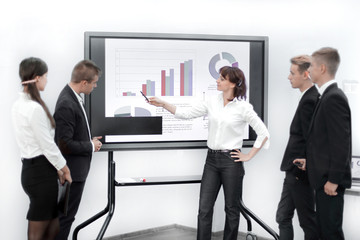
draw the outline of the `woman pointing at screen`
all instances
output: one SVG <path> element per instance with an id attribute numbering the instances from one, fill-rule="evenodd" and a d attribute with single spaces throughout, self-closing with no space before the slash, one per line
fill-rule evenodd
<path id="1" fill-rule="evenodd" d="M 246 84 L 244 74 L 239 68 L 226 66 L 219 69 L 220 77 L 216 80 L 217 84 L 217 90 L 221 91 L 221 94 L 212 97 L 190 108 L 179 108 L 156 97 L 149 97 L 149 104 L 166 109 L 177 118 L 184 119 L 190 119 L 200 117 L 207 115 L 209 120 L 208 140 L 207 141 L 208 151 L 201 182 L 199 208 L 198 217 L 197 240 L 211 240 L 213 212 L 213 208 L 221 185 L 223 186 L 225 201 L 225 208 L 226 218 L 224 232 L 224 240 L 236 240 L 238 232 L 240 212 L 240 200 L 242 196 L 242 185 L 244 173 L 243 162 L 250 161 L 262 147 L 268 148 L 269 144 L 269 133 L 265 125 L 253 109 L 252 105 L 246 101 Z M 253 148 L 246 154 L 241 152 L 244 136 L 244 130 L 247 124 L 253 128 L 257 135 Z"/>

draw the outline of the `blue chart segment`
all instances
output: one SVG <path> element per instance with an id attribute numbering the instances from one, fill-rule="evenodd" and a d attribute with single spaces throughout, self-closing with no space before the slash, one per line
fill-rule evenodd
<path id="1" fill-rule="evenodd" d="M 222 54 L 217 54 L 212 57 L 209 63 L 209 71 L 211 75 L 214 79 L 218 79 L 220 74 L 216 68 L 216 64 L 223 59 L 227 61 L 232 67 L 238 67 L 238 63 L 235 58 L 234 56 L 229 53 L 225 52 L 220 53 Z"/>

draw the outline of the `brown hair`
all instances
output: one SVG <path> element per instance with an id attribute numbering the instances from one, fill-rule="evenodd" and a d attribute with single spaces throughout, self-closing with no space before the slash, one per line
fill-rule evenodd
<path id="1" fill-rule="evenodd" d="M 308 55 L 301 55 L 294 57 L 290 59 L 291 64 L 293 64 L 298 66 L 298 70 L 301 74 L 308 70 L 311 64 L 311 57 Z"/>
<path id="2" fill-rule="evenodd" d="M 325 47 L 315 51 L 312 55 L 312 57 L 316 59 L 315 61 L 319 63 L 324 64 L 327 68 L 327 70 L 330 75 L 335 77 L 336 73 L 340 63 L 340 56 L 337 50 L 338 49 L 336 49 L 329 47 Z"/>
<path id="3" fill-rule="evenodd" d="M 72 72 L 71 81 L 72 82 L 76 83 L 80 83 L 82 80 L 86 80 L 89 84 L 90 83 L 95 79 L 95 76 L 99 76 L 100 78 L 101 70 L 94 62 L 93 62 L 89 60 L 83 60 L 78 63 L 75 66 Z"/>
<path id="4" fill-rule="evenodd" d="M 235 83 L 234 93 L 234 97 L 238 99 L 246 99 L 246 83 L 244 74 L 242 70 L 237 67 L 233 67 L 225 66 L 221 68 L 220 68 L 219 72 L 221 75 L 221 76 L 225 78 L 228 77 L 229 81 L 233 83 Z"/>
<path id="5" fill-rule="evenodd" d="M 38 58 L 32 57 L 30 57 L 25 59 L 20 63 L 19 70 L 19 74 L 22 82 L 23 82 L 35 79 L 38 76 L 42 76 L 48 72 L 48 68 L 46 63 L 42 60 Z M 26 83 L 27 88 L 26 90 L 27 92 L 30 96 L 32 100 L 38 102 L 43 108 L 46 113 L 46 114 L 50 121 L 53 128 L 55 128 L 55 122 L 46 105 L 42 99 L 41 98 L 40 93 L 36 86 L 36 82 Z"/>

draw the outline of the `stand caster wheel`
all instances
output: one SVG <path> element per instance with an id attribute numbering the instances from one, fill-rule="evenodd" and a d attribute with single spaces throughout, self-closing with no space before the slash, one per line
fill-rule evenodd
<path id="1" fill-rule="evenodd" d="M 246 236 L 246 240 L 257 240 L 257 239 L 256 235 L 252 234 L 253 233 L 248 233 Z"/>

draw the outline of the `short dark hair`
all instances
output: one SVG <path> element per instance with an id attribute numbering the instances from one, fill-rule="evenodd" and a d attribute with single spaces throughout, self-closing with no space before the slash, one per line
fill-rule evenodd
<path id="1" fill-rule="evenodd" d="M 233 83 L 235 83 L 234 93 L 234 97 L 238 99 L 246 99 L 246 84 L 245 77 L 243 72 L 240 68 L 236 67 L 225 66 L 221 68 L 220 68 L 219 72 L 224 78 L 228 77 L 229 81 Z"/>
<path id="2" fill-rule="evenodd" d="M 291 64 L 296 65 L 298 66 L 298 70 L 300 74 L 301 74 L 308 70 L 311 64 L 311 57 L 308 55 L 298 55 L 300 56 L 296 56 L 290 59 Z"/>
<path id="3" fill-rule="evenodd" d="M 93 62 L 90 60 L 83 60 L 78 63 L 75 66 L 72 72 L 71 81 L 72 82 L 76 83 L 80 83 L 83 80 L 85 80 L 90 83 L 95 79 L 95 76 L 99 76 L 100 78 L 101 73 L 101 69 Z"/>
<path id="4" fill-rule="evenodd" d="M 315 51 L 312 55 L 312 57 L 316 59 L 315 61 L 322 64 L 325 64 L 327 68 L 328 73 L 333 76 L 335 76 L 338 68 L 340 64 L 340 56 L 337 50 L 337 49 L 329 47 L 325 47 Z"/>

